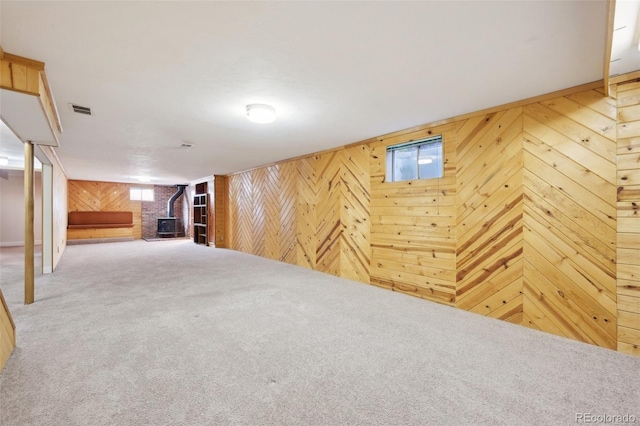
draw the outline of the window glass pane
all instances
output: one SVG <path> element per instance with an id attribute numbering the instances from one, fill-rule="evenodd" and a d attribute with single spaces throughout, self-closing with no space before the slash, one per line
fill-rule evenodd
<path id="1" fill-rule="evenodd" d="M 141 200 L 142 196 L 141 188 L 132 188 L 134 187 L 130 188 L 130 200 L 136 201 Z"/>
<path id="2" fill-rule="evenodd" d="M 154 199 L 154 193 L 153 189 L 142 189 L 142 195 L 141 199 L 144 201 L 153 201 Z"/>
<path id="3" fill-rule="evenodd" d="M 408 148 L 403 148 L 393 151 L 394 159 L 393 181 L 413 180 L 418 178 L 417 157 L 418 151 L 417 147 L 406 147 Z"/>
<path id="4" fill-rule="evenodd" d="M 410 141 L 386 147 L 386 182 L 392 182 L 421 179 L 439 178 L 443 176 L 443 144 L 442 135 L 415 141 Z"/>
<path id="5" fill-rule="evenodd" d="M 419 171 L 419 175 L 420 179 L 441 177 L 443 176 L 442 147 L 442 142 L 429 143 L 419 147 L 418 163 Z"/>

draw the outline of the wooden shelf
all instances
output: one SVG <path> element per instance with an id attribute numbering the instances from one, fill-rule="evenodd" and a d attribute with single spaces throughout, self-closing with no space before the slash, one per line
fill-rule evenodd
<path id="1" fill-rule="evenodd" d="M 196 194 L 193 199 L 193 219 L 194 223 L 193 228 L 193 237 L 195 243 L 200 244 L 208 245 L 208 234 L 207 230 L 208 226 L 207 222 L 208 212 L 208 194 Z"/>

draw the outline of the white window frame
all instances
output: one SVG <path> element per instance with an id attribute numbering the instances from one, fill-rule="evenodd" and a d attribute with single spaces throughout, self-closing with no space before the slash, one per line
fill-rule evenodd
<path id="1" fill-rule="evenodd" d="M 439 135 L 415 141 L 407 142 L 389 146 L 386 149 L 386 175 L 385 182 L 400 182 L 414 180 L 421 180 L 439 178 L 443 177 L 444 173 L 444 140 L 442 135 Z M 415 157 L 417 172 L 417 177 L 402 179 L 394 175 L 395 167 L 395 154 L 400 151 L 416 147 L 416 153 Z M 420 175 L 421 171 L 420 165 L 422 165 L 420 155 L 420 148 L 424 146 L 435 145 L 439 145 L 439 150 L 436 156 L 429 156 L 432 161 L 436 161 L 436 173 L 423 176 Z"/>
<path id="2" fill-rule="evenodd" d="M 152 188 L 134 187 L 130 187 L 130 201 L 154 201 L 154 189 Z"/>

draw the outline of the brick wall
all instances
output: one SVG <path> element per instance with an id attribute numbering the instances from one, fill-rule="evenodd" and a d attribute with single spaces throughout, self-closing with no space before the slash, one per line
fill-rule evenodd
<path id="1" fill-rule="evenodd" d="M 154 202 L 146 201 L 142 201 L 142 238 L 157 238 L 157 219 L 167 217 L 167 202 L 177 190 L 177 186 L 155 186 L 154 187 Z M 184 236 L 183 204 L 184 194 L 178 198 L 174 204 L 174 214 L 177 220 L 177 224 L 178 236 Z"/>

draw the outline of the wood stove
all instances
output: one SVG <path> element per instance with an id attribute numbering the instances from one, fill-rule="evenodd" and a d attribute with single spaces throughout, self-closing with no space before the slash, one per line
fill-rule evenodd
<path id="1" fill-rule="evenodd" d="M 174 213 L 174 202 L 183 194 L 185 189 L 188 185 L 177 185 L 177 192 L 171 196 L 167 203 L 167 217 L 157 219 L 157 236 L 162 237 L 178 237 L 178 221 Z"/>
<path id="2" fill-rule="evenodd" d="M 158 236 L 170 236 L 175 237 L 177 236 L 176 223 L 176 218 L 175 217 L 171 218 L 157 218 L 157 232 Z"/>

